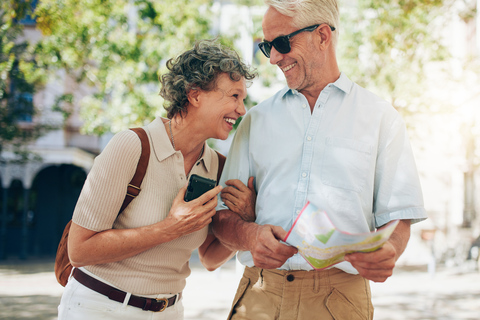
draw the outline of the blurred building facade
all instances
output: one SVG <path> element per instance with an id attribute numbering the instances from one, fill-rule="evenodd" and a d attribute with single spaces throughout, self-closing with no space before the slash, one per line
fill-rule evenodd
<path id="1" fill-rule="evenodd" d="M 438 112 L 427 115 L 422 123 L 424 133 L 420 141 L 413 141 L 413 145 L 422 145 L 415 152 L 423 189 L 426 208 L 429 215 L 429 220 L 419 224 L 417 232 L 423 237 L 422 243 L 429 246 L 437 261 L 450 265 L 457 265 L 465 261 L 466 257 L 478 258 L 478 244 L 474 244 L 480 233 L 480 172 L 479 167 L 480 151 L 480 76 L 478 72 L 480 64 L 480 14 L 478 16 L 479 0 L 456 2 L 454 8 L 458 14 L 455 14 L 449 24 L 443 27 L 444 43 L 450 51 L 451 56 L 446 62 L 434 63 L 427 68 L 426 80 L 433 85 L 429 93 L 425 93 L 441 101 L 448 110 L 443 110 L 439 105 Z"/>
<path id="2" fill-rule="evenodd" d="M 25 116 L 18 124 L 26 128 L 34 122 L 59 124 L 60 129 L 49 132 L 29 146 L 29 150 L 40 159 L 24 163 L 9 160 L 14 159 L 14 154 L 5 149 L 2 155 L 6 161 L 0 164 L 0 259 L 53 256 L 66 223 L 70 220 L 75 204 L 88 172 L 92 166 L 94 158 L 102 149 L 102 138 L 80 134 L 81 121 L 78 114 L 78 106 L 74 106 L 72 114 L 64 124 L 62 115 L 52 110 L 56 97 L 69 92 L 79 98 L 89 93 L 89 89 L 78 84 L 64 73 L 60 72 L 40 91 L 32 97 L 34 106 L 41 111 L 38 117 Z M 24 26 L 24 38 L 30 42 L 36 42 L 42 35 L 36 28 L 35 21 L 28 18 L 20 21 Z"/>

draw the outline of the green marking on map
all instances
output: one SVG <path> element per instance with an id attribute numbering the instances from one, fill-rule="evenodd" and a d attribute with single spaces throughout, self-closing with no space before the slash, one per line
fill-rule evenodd
<path id="1" fill-rule="evenodd" d="M 316 234 L 315 237 L 320 241 L 325 244 L 326 244 L 332 235 L 335 231 L 335 229 L 331 229 L 327 234 Z"/>
<path id="2" fill-rule="evenodd" d="M 305 257 L 310 263 L 314 268 L 318 269 L 322 269 L 330 266 L 342 260 L 342 259 L 344 255 L 343 253 L 332 258 L 323 260 L 321 259 L 317 259 L 310 256 L 305 256 Z"/>

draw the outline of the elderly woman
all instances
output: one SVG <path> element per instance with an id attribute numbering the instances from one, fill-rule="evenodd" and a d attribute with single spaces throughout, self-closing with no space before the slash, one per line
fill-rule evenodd
<path id="1" fill-rule="evenodd" d="M 193 173 L 215 181 L 220 158 L 206 143 L 208 138 L 226 139 L 238 118 L 246 113 L 244 101 L 247 95 L 246 84 L 255 76 L 234 51 L 208 40 L 197 43 L 194 48 L 167 62 L 169 72 L 161 77 L 161 94 L 165 100 L 168 119 L 159 118 L 144 127 L 149 139 L 151 151 L 147 170 L 141 186 L 143 192 L 117 217 L 118 211 L 125 196 L 125 187 L 133 176 L 141 151 L 141 144 L 137 135 L 130 129 L 116 134 L 96 160 L 88 176 L 74 212 L 68 241 L 69 256 L 74 269 L 73 275 L 66 286 L 59 308 L 59 319 L 183 319 L 183 308 L 181 294 L 190 271 L 188 262 L 193 250 L 199 247 L 200 259 L 207 269 L 213 270 L 232 257 L 234 253 L 220 244 L 208 230 L 217 202 L 217 195 L 222 189 L 218 186 L 192 201 L 184 202 L 187 181 Z M 227 196 L 237 204 L 237 212 L 247 219 L 252 219 L 254 195 L 253 189 L 237 182 L 233 184 L 235 191 Z M 104 287 L 97 292 L 91 288 Z"/>

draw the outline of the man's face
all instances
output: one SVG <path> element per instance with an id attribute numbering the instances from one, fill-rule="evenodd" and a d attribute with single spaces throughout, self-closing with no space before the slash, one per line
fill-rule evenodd
<path id="1" fill-rule="evenodd" d="M 273 46 L 270 55 L 270 63 L 276 65 L 283 71 L 289 88 L 299 90 L 297 91 L 307 90 L 317 83 L 317 76 L 320 64 L 319 55 L 314 53 L 317 51 L 314 43 L 315 39 L 318 35 L 315 30 L 312 32 L 303 32 L 296 35 L 290 39 L 291 51 L 285 54 L 280 54 Z M 277 36 L 287 35 L 299 29 L 293 25 L 292 18 L 281 14 L 271 6 L 265 14 L 262 25 L 265 41 L 273 41 Z"/>

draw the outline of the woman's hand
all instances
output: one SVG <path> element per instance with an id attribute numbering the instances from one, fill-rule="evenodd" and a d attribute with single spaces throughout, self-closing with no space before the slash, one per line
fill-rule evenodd
<path id="1" fill-rule="evenodd" d="M 255 211 L 256 195 L 255 190 L 253 184 L 254 177 L 250 177 L 248 183 L 248 187 L 243 184 L 240 180 L 236 179 L 228 180 L 225 182 L 227 186 L 222 190 L 221 195 L 222 199 L 232 212 L 237 213 L 244 221 L 254 222 L 256 218 Z"/>
<path id="2" fill-rule="evenodd" d="M 167 231 L 172 237 L 174 239 L 193 232 L 200 230 L 209 224 L 212 220 L 213 215 L 216 213 L 215 209 L 217 205 L 217 195 L 222 189 L 221 185 L 216 187 L 197 198 L 188 202 L 183 201 L 187 187 L 185 185 L 179 192 L 175 198 L 167 218 L 163 221 L 168 225 Z"/>

